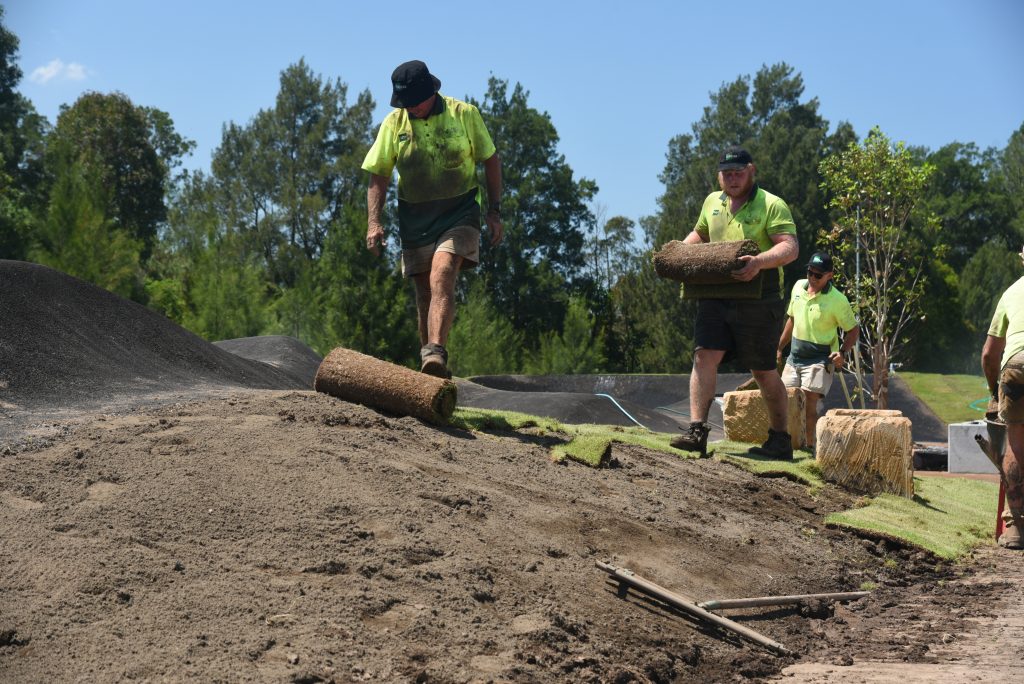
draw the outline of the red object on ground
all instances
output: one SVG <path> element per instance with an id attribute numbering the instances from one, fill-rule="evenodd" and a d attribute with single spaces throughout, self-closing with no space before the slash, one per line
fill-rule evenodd
<path id="1" fill-rule="evenodd" d="M 998 496 L 998 504 L 996 524 L 996 533 L 995 535 L 997 543 L 999 538 L 1005 530 L 1005 526 L 1002 515 L 1004 510 L 1005 494 L 1005 485 L 1000 477 L 1000 484 Z"/>

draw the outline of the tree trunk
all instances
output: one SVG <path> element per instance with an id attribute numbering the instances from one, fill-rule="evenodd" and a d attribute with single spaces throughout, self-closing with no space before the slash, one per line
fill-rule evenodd
<path id="1" fill-rule="evenodd" d="M 883 350 L 883 345 L 880 343 L 875 345 L 872 351 L 873 377 L 873 391 L 876 401 L 876 408 L 881 409 L 888 409 L 888 359 Z"/>

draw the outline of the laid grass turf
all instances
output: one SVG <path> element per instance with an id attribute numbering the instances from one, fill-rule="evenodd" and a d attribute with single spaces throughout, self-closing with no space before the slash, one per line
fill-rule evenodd
<path id="1" fill-rule="evenodd" d="M 964 478 L 914 477 L 915 497 L 911 499 L 886 494 L 862 499 L 863 506 L 826 516 L 825 523 L 887 536 L 918 546 L 944 558 L 957 558 L 980 544 L 991 543 L 995 519 L 998 485 Z M 452 426 L 470 430 L 509 432 L 524 431 L 551 438 L 552 457 L 558 460 L 567 458 L 594 467 L 605 465 L 614 442 L 637 445 L 687 458 L 695 458 L 699 455 L 669 447 L 670 434 L 650 432 L 639 428 L 597 425 L 568 425 L 552 419 L 512 412 L 457 408 L 452 420 Z M 793 462 L 772 460 L 747 454 L 749 444 L 723 441 L 709 443 L 714 458 L 763 477 L 784 477 L 806 485 L 813 496 L 826 485 L 814 458 L 807 451 L 797 450 Z"/>
<path id="2" fill-rule="evenodd" d="M 899 377 L 905 381 L 916 396 L 927 404 L 938 417 L 947 424 L 982 419 L 989 394 L 986 381 L 981 375 L 949 375 L 934 373 L 900 372 Z"/>

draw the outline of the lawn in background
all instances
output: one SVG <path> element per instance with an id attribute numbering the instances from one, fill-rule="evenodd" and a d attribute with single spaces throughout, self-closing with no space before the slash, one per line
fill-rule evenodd
<path id="1" fill-rule="evenodd" d="M 948 424 L 983 419 L 985 408 L 989 395 L 986 381 L 982 375 L 952 375 L 933 373 L 901 372 L 896 376 L 904 381 L 915 395 L 925 403 L 944 422 Z"/>

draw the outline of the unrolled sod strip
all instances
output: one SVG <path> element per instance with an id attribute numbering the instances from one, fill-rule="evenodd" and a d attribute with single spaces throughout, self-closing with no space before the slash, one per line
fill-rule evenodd
<path id="1" fill-rule="evenodd" d="M 457 388 L 454 382 L 425 374 L 345 348 L 339 347 L 330 352 L 323 360 L 314 378 L 314 389 L 338 398 L 396 414 L 413 416 L 435 424 L 447 424 L 456 406 Z"/>

